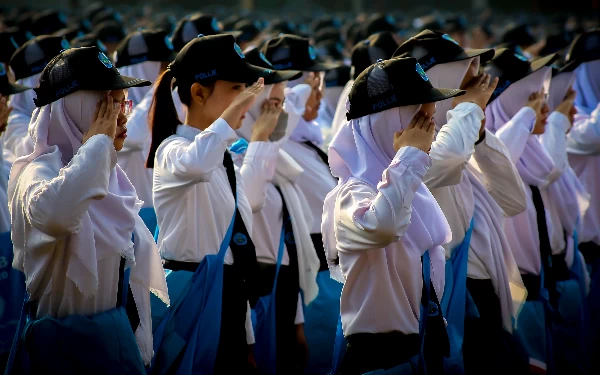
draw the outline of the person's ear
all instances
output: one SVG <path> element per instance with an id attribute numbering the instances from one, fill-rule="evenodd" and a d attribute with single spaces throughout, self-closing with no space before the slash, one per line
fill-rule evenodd
<path id="1" fill-rule="evenodd" d="M 204 104 L 208 98 L 210 94 L 210 92 L 208 88 L 204 86 L 199 83 L 195 82 L 190 88 L 190 96 L 192 100 L 193 101 L 199 104 Z"/>

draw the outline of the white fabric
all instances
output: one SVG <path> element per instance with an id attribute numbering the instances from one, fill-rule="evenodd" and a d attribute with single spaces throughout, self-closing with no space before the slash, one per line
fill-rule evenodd
<path id="1" fill-rule="evenodd" d="M 324 93 L 318 113 L 318 116 L 316 121 L 321 127 L 326 128 L 331 128 L 339 99 L 343 91 L 345 86 L 336 86 L 332 87 L 326 87 Z"/>
<path id="2" fill-rule="evenodd" d="M 318 295 L 318 287 L 316 279 L 320 264 L 310 236 L 313 218 L 311 211 L 306 209 L 308 204 L 304 195 L 296 183 L 304 171 L 289 155 L 279 148 L 279 141 L 268 146 L 273 152 L 268 155 L 252 156 L 255 158 L 262 159 L 274 166 L 274 184 L 266 181 L 266 193 L 261 192 L 262 201 L 259 209 L 253 210 L 254 228 L 252 234 L 255 245 L 258 260 L 265 263 L 275 264 L 279 247 L 282 223 L 282 203 L 281 196 L 275 187 L 279 186 L 291 216 L 296 244 L 298 262 L 300 287 L 304 293 L 304 300 L 307 305 Z M 247 140 L 251 139 L 252 127 L 259 116 L 262 104 L 270 95 L 271 87 L 267 86 L 247 113 L 242 126 L 236 133 Z M 247 195 L 257 195 L 262 185 L 250 176 L 243 178 L 250 183 L 245 184 Z M 287 134 L 292 133 L 295 125 L 289 123 L 291 119 L 298 121 L 299 116 L 294 117 L 292 112 L 292 116 L 288 115 L 288 123 Z M 253 145 L 260 142 L 250 142 L 244 160 L 244 165 L 247 158 L 253 154 Z M 289 265 L 289 256 L 285 243 L 282 264 Z M 287 91 L 289 97 L 292 91 Z"/>
<path id="3" fill-rule="evenodd" d="M 81 146 L 82 134 L 89 128 L 96 102 L 101 96 L 101 92 L 79 91 L 35 111 L 32 121 L 31 136 L 35 144 L 33 153 L 16 160 L 11 172 L 9 187 L 10 210 L 13 225 L 14 267 L 26 273 L 26 286 L 32 300 L 38 300 L 37 316 L 63 317 L 74 314 L 91 315 L 111 309 L 116 305 L 119 263 L 122 256 L 127 259 L 127 267 L 131 267 L 131 287 L 141 321 L 136 336 L 143 360 L 147 365 L 153 355 L 150 313 L 150 291 L 168 304 L 168 294 L 162 266 L 150 234 L 138 215 L 140 204 L 128 179 L 116 163 L 116 153 L 111 139 L 103 135 L 94 136 Z M 135 247 L 132 241 L 132 232 L 136 239 Z"/>
<path id="4" fill-rule="evenodd" d="M 555 111 L 559 104 L 561 104 L 565 97 L 568 91 L 572 86 L 576 78 L 576 72 L 564 72 L 552 77 L 550 84 L 550 89 L 547 103 L 550 110 Z"/>
<path id="5" fill-rule="evenodd" d="M 339 129 L 346 121 L 347 106 L 348 96 L 351 90 L 355 80 L 349 80 L 344 87 L 339 97 L 336 108 L 334 117 L 332 121 L 331 131 L 332 133 L 333 138 Z"/>
<path id="6" fill-rule="evenodd" d="M 11 96 L 9 105 L 14 107 L 8 119 L 7 127 L 3 135 L 4 147 L 15 159 L 22 156 L 30 154 L 33 150 L 33 143 L 29 136 L 28 130 L 32 115 L 36 107 L 33 99 L 36 95 L 34 90 L 28 90 L 21 93 L 12 95 Z M 40 74 L 39 74 L 19 80 L 18 83 L 28 87 L 33 87 L 37 86 L 39 82 Z"/>
<path id="7" fill-rule="evenodd" d="M 162 63 L 157 61 L 146 61 L 141 63 L 133 65 L 121 67 L 119 71 L 122 75 L 142 79 L 147 80 L 153 83 L 158 79 Z M 129 88 L 127 98 L 132 101 L 134 106 L 137 106 L 143 99 L 147 92 L 151 90 L 153 86 L 146 86 L 144 87 L 135 87 Z"/>
<path id="8" fill-rule="evenodd" d="M 187 114 L 187 110 L 186 106 L 182 103 L 178 94 L 178 88 L 176 88 L 176 89 L 172 91 L 172 96 L 173 102 L 177 112 L 179 120 L 183 123 L 185 123 Z"/>
<path id="9" fill-rule="evenodd" d="M 8 185 L 8 177 L 10 172 L 10 168 L 11 164 L 4 158 L 4 149 L 0 143 L 0 233 L 5 233 L 10 231 L 10 214 L 8 206 L 8 197 L 7 193 Z"/>
<path id="10" fill-rule="evenodd" d="M 597 107 L 600 100 L 600 60 L 596 60 L 581 64 L 576 70 L 577 77 L 574 85 L 574 89 L 578 94 L 575 102 L 578 108 L 584 113 L 589 114 Z"/>
<path id="11" fill-rule="evenodd" d="M 152 182 L 153 170 L 146 167 L 146 161 L 150 150 L 151 142 L 151 134 L 148 121 L 149 110 L 152 102 L 154 91 L 152 87 L 146 94 L 141 102 L 135 106 L 128 119 L 127 126 L 127 137 L 121 150 L 117 153 L 119 165 L 127 175 L 129 179 L 135 188 L 139 199 L 144 202 L 143 207 L 153 207 L 152 192 Z"/>

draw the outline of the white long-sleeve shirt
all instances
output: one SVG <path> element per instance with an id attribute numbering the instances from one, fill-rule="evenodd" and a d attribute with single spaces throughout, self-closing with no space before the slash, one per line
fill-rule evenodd
<path id="1" fill-rule="evenodd" d="M 222 161 L 228 146 L 239 138 L 226 121 L 220 118 L 203 131 L 186 125 L 177 126 L 176 134 L 163 141 L 156 152 L 154 171 L 153 191 L 154 205 L 160 230 L 158 241 L 159 251 L 164 259 L 188 262 L 200 262 L 206 255 L 217 254 L 230 223 L 234 212 L 235 202 Z M 246 195 L 242 175 L 236 167 L 236 180 L 238 200 L 238 208 L 249 233 L 253 233 L 252 216 L 252 207 L 261 207 L 262 203 L 249 200 L 256 195 Z M 254 343 L 253 332 L 249 316 L 250 308 L 248 304 L 246 324 L 248 344 Z M 234 259 L 229 247 L 225 256 L 225 264 L 233 264 Z M 252 159 L 262 164 L 261 154 Z M 253 165 L 257 172 L 261 170 L 260 166 Z M 270 172 L 262 170 L 266 176 Z"/>
<path id="2" fill-rule="evenodd" d="M 596 109 L 588 116 L 582 115 L 577 115 L 577 118 L 573 125 L 573 126 L 568 135 L 567 147 L 569 153 L 581 155 L 588 155 L 600 153 L 600 105 L 598 105 Z"/>
<path id="3" fill-rule="evenodd" d="M 336 239 L 341 269 L 346 279 L 341 298 L 341 313 L 343 329 L 346 336 L 358 333 L 379 333 L 397 331 L 407 334 L 419 333 L 420 303 L 422 289 L 421 250 L 408 248 L 398 239 L 404 235 L 410 223 L 412 199 L 431 163 L 429 156 L 416 148 L 404 147 L 399 150 L 389 167 L 383 172 L 382 183 L 376 188 L 352 176 L 342 184 L 336 198 L 334 218 Z"/>
<path id="4" fill-rule="evenodd" d="M 144 207 L 153 207 L 152 192 L 152 186 L 153 170 L 145 166 L 151 144 L 151 135 L 148 123 L 148 114 L 152 100 L 154 89 L 151 89 L 144 97 L 140 103 L 136 105 L 128 119 L 127 124 L 127 137 L 121 150 L 117 153 L 119 165 L 127 175 L 129 179 L 135 188 L 138 196 L 144 203 Z"/>
<path id="5" fill-rule="evenodd" d="M 16 187 L 10 199 L 20 201 L 18 212 L 12 212 L 15 229 L 24 235 L 25 250 L 14 258 L 13 267 L 25 273 L 27 290 L 32 300 L 38 303 L 37 318 L 48 316 L 57 318 L 73 315 L 93 315 L 116 307 L 121 255 L 117 252 L 110 252 L 109 255 L 97 260 L 97 288 L 93 296 L 84 296 L 73 281 L 67 275 L 65 267 L 71 257 L 77 256 L 69 244 L 69 236 L 81 231 L 81 221 L 91 202 L 107 194 L 109 177 L 116 164 L 116 153 L 111 139 L 104 135 L 94 135 L 81 147 L 68 165 L 63 167 L 59 151 L 39 156 L 20 173 Z M 144 363 L 149 364 L 152 355 L 152 338 L 149 288 L 139 283 L 132 270 L 130 285 L 140 317 L 140 326 L 135 334 Z M 134 251 L 140 246 L 154 246 L 151 236 L 141 219 L 136 215 Z M 149 264 L 151 259 L 137 261 L 132 267 L 143 267 Z"/>
<path id="6" fill-rule="evenodd" d="M 305 144 L 289 140 L 282 145 L 282 149 L 288 153 L 304 170 L 302 176 L 298 179 L 297 184 L 308 201 L 309 207 L 313 217 L 313 227 L 310 234 L 321 233 L 321 224 L 323 212 L 323 203 L 327 194 L 337 185 L 337 181 L 332 175 L 328 165 L 324 163 L 315 150 Z"/>

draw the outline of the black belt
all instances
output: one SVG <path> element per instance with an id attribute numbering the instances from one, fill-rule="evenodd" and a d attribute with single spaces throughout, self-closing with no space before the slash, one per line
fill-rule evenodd
<path id="1" fill-rule="evenodd" d="M 186 262 L 171 260 L 163 260 L 164 264 L 163 267 L 166 269 L 174 271 L 184 271 L 195 272 L 199 265 L 199 263 L 197 262 Z"/>

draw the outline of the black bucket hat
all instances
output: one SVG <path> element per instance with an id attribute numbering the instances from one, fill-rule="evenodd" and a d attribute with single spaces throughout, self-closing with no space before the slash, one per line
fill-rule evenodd
<path id="1" fill-rule="evenodd" d="M 326 72 L 324 79 L 325 87 L 344 87 L 350 79 L 351 68 L 345 65 L 341 65 L 335 69 Z"/>
<path id="2" fill-rule="evenodd" d="M 268 41 L 261 47 L 261 51 L 277 70 L 282 70 L 291 69 L 300 71 L 315 72 L 327 71 L 336 68 L 338 64 L 317 61 L 317 54 L 315 48 L 310 43 L 308 39 L 293 35 L 281 35 Z"/>
<path id="3" fill-rule="evenodd" d="M 255 39 L 261 32 L 262 27 L 258 21 L 253 21 L 245 19 L 239 21 L 234 25 L 233 29 L 238 32 L 241 34 L 236 38 L 239 42 L 249 42 Z"/>
<path id="4" fill-rule="evenodd" d="M 0 63 L 0 95 L 6 96 L 9 95 L 20 93 L 27 90 L 31 89 L 31 88 L 19 84 L 13 83 L 9 81 L 6 69 L 3 63 Z"/>
<path id="5" fill-rule="evenodd" d="M 184 46 L 199 35 L 209 36 L 212 35 L 229 34 L 237 38 L 243 33 L 238 31 L 223 32 L 216 17 L 210 14 L 195 14 L 184 18 L 177 24 L 177 25 L 171 39 L 175 50 L 177 52 L 183 49 Z"/>
<path id="6" fill-rule="evenodd" d="M 501 49 L 496 51 L 495 57 L 483 66 L 484 72 L 490 74 L 492 79 L 498 77 L 499 81 L 496 89 L 488 102 L 489 104 L 494 100 L 511 85 L 531 74 L 547 66 L 551 66 L 554 61 L 558 58 L 558 55 L 552 54 L 533 61 L 530 61 L 522 55 L 516 54 L 510 49 Z"/>
<path id="7" fill-rule="evenodd" d="M 351 52 L 351 64 L 354 70 L 353 79 L 356 79 L 360 74 L 360 73 L 379 60 L 386 60 L 391 59 L 394 53 L 399 46 L 397 42 L 394 38 L 391 32 L 383 32 L 374 34 L 354 46 Z"/>
<path id="8" fill-rule="evenodd" d="M 440 88 L 434 88 L 426 74 L 416 59 L 411 57 L 380 60 L 361 73 L 356 80 L 349 94 L 350 109 L 345 117 L 350 120 L 362 117 L 397 107 L 435 102 L 462 95 L 466 92 L 460 89 Z"/>
<path id="9" fill-rule="evenodd" d="M 173 46 L 169 37 L 164 30 L 140 30 L 129 34 L 119 45 L 116 50 L 116 57 L 115 66 L 118 68 L 138 64 L 147 61 L 170 62 L 174 60 L 176 56 L 173 50 Z"/>
<path id="10" fill-rule="evenodd" d="M 66 39 L 56 36 L 39 36 L 30 40 L 17 49 L 11 59 L 9 64 L 15 75 L 15 79 L 18 80 L 32 76 L 41 72 L 52 58 L 59 54 L 62 50 L 70 48 L 70 45 Z"/>
<path id="11" fill-rule="evenodd" d="M 426 71 L 438 64 L 464 60 L 479 56 L 481 64 L 486 62 L 493 58 L 495 53 L 494 49 L 479 49 L 465 50 L 452 38 L 446 34 L 429 30 L 425 30 L 405 42 L 394 52 L 393 57 L 412 57 L 417 58 L 423 69 Z"/>
<path id="12" fill-rule="evenodd" d="M 581 34 L 576 37 L 570 46 L 566 55 L 566 64 L 565 69 L 569 69 L 566 71 L 571 71 L 578 67 L 582 63 L 596 60 L 600 60 L 600 29 L 593 29 L 595 30 L 588 31 Z"/>
<path id="13" fill-rule="evenodd" d="M 250 64 L 246 59 L 241 49 L 236 43 L 234 36 L 227 34 L 220 35 L 199 36 L 187 44 L 178 54 L 175 60 L 168 66 L 176 79 L 175 85 L 179 86 L 182 82 L 189 83 L 199 82 L 200 83 L 221 80 L 233 82 L 253 83 L 261 77 L 266 78 L 274 74 L 273 70 Z"/>
<path id="14" fill-rule="evenodd" d="M 137 78 L 122 76 L 103 52 L 96 47 L 84 47 L 65 50 L 49 62 L 42 72 L 39 84 L 34 89 L 38 97 L 34 99 L 36 106 L 41 107 L 80 90 L 108 91 L 134 87 L 149 86 L 151 82 Z"/>
<path id="15" fill-rule="evenodd" d="M 271 69 L 275 72 L 273 74 L 265 78 L 265 85 L 274 84 L 286 81 L 294 80 L 300 78 L 304 74 L 300 71 L 288 70 L 275 70 L 273 66 L 264 55 L 263 53 L 256 48 L 253 49 L 245 53 L 246 59 L 248 63 L 257 66 L 267 69 Z"/>

